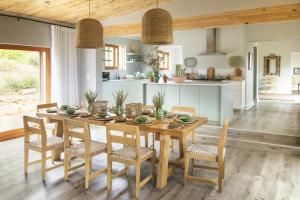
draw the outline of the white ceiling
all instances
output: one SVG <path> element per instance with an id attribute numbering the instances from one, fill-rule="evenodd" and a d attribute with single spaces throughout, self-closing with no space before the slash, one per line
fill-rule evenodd
<path id="1" fill-rule="evenodd" d="M 162 8 L 166 9 L 171 13 L 173 17 L 182 17 L 200 15 L 223 12 L 229 11 L 240 10 L 255 8 L 267 6 L 288 4 L 295 3 L 300 3 L 300 0 L 174 0 L 173 2 L 167 3 L 160 6 Z M 140 22 L 142 17 L 146 10 L 142 10 L 128 15 L 117 17 L 102 21 L 103 25 L 124 24 L 131 23 Z"/>

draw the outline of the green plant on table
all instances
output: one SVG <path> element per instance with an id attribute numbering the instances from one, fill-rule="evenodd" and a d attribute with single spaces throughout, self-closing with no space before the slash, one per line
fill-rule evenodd
<path id="1" fill-rule="evenodd" d="M 164 103 L 165 94 L 163 93 L 158 92 L 157 94 L 153 96 L 152 101 L 153 104 L 155 108 L 155 117 L 156 119 L 161 120 L 163 117 L 164 116 L 164 112 L 162 108 Z"/>
<path id="2" fill-rule="evenodd" d="M 128 93 L 122 90 L 117 90 L 117 92 L 116 90 L 114 94 L 113 92 L 113 96 L 115 101 L 115 110 L 114 110 L 116 115 L 119 116 L 123 115 L 123 106 L 126 99 L 128 95 Z"/>
<path id="3" fill-rule="evenodd" d="M 84 95 L 87 101 L 88 105 L 88 111 L 92 113 L 94 111 L 94 107 L 95 101 L 98 95 L 97 93 L 90 90 L 89 90 L 87 91 L 86 91 Z"/>

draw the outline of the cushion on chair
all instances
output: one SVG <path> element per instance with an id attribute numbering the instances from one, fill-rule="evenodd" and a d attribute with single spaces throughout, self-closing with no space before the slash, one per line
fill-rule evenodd
<path id="1" fill-rule="evenodd" d="M 47 136 L 47 141 L 46 148 L 49 149 L 53 149 L 61 147 L 65 146 L 64 145 L 64 139 L 60 137 L 52 136 L 48 137 Z M 34 146 L 35 147 L 41 148 L 41 140 L 33 140 L 35 141 L 30 141 L 29 144 L 30 146 Z"/>
<path id="2" fill-rule="evenodd" d="M 201 144 L 197 143 L 199 144 L 193 144 L 189 145 L 188 150 L 187 148 L 187 152 L 193 154 L 197 154 L 207 156 L 217 156 L 218 154 L 218 147 L 214 145 L 206 144 Z"/>
<path id="3" fill-rule="evenodd" d="M 106 144 L 99 142 L 90 140 L 90 154 L 93 156 L 101 153 L 106 152 Z M 69 147 L 65 148 L 65 151 L 72 154 L 72 153 L 77 155 L 84 156 L 85 152 L 85 144 L 81 142 L 82 143 L 77 143 L 72 145 Z"/>
<path id="4" fill-rule="evenodd" d="M 127 160 L 131 161 L 136 160 L 136 147 L 134 146 L 125 146 L 125 147 L 119 150 L 113 152 L 111 156 L 114 158 L 118 159 Z M 141 154 L 140 153 L 141 158 L 149 156 L 153 151 L 153 150 L 144 147 L 140 147 L 141 151 L 140 150 Z"/>

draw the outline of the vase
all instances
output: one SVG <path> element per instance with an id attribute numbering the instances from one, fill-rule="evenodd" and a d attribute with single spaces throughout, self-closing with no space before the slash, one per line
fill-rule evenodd
<path id="1" fill-rule="evenodd" d="M 156 120 L 162 120 L 164 117 L 164 113 L 162 109 L 160 108 L 158 109 L 156 109 L 155 112 L 155 116 Z"/>
<path id="2" fill-rule="evenodd" d="M 88 102 L 88 109 L 87 107 L 88 112 L 93 113 L 94 111 L 95 106 L 94 102 Z"/>
<path id="3" fill-rule="evenodd" d="M 123 106 L 121 105 L 116 105 L 115 109 L 115 113 L 118 117 L 119 116 L 123 115 Z"/>
<path id="4" fill-rule="evenodd" d="M 155 71 L 154 74 L 154 82 L 157 83 L 159 82 L 160 76 L 159 72 L 157 71 Z"/>

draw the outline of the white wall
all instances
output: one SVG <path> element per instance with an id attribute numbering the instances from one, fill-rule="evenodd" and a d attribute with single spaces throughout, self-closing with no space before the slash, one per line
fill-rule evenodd
<path id="1" fill-rule="evenodd" d="M 31 46 L 42 47 L 51 47 L 51 32 L 50 25 L 42 23 L 25 20 L 22 19 L 18 20 L 16 18 L 0 16 L 0 43 L 5 44 L 14 44 Z"/>
<path id="2" fill-rule="evenodd" d="M 235 26 L 233 27 L 222 28 L 217 30 L 217 51 L 221 51 L 226 53 L 226 55 L 215 55 L 213 56 L 209 55 L 201 56 L 198 54 L 206 52 L 206 29 L 200 29 L 184 31 L 176 32 L 174 34 L 174 44 L 182 46 L 183 54 L 183 59 L 187 57 L 196 57 L 198 62 L 195 69 L 200 73 L 206 74 L 207 68 L 212 66 L 216 68 L 216 74 L 227 75 L 228 73 L 233 74 L 234 69 L 228 65 L 228 57 L 235 55 L 239 55 L 245 58 L 245 30 L 244 26 Z"/>
<path id="3" fill-rule="evenodd" d="M 271 53 L 276 55 L 281 56 L 280 76 L 275 77 L 277 78 L 276 88 L 275 92 L 278 93 L 286 94 L 290 94 L 292 89 L 292 76 L 293 70 L 291 62 L 291 56 L 293 52 L 300 52 L 300 40 L 286 40 L 282 41 L 267 41 L 259 42 L 258 45 L 258 78 L 259 82 L 266 77 L 263 76 L 264 60 L 264 56 L 268 56 Z M 260 83 L 258 86 L 260 87 Z"/>
<path id="4" fill-rule="evenodd" d="M 78 88 L 79 102 L 82 103 L 85 101 L 84 95 L 85 91 L 89 90 L 96 91 L 96 50 L 94 49 L 78 49 L 77 52 L 77 56 L 78 76 Z"/>

